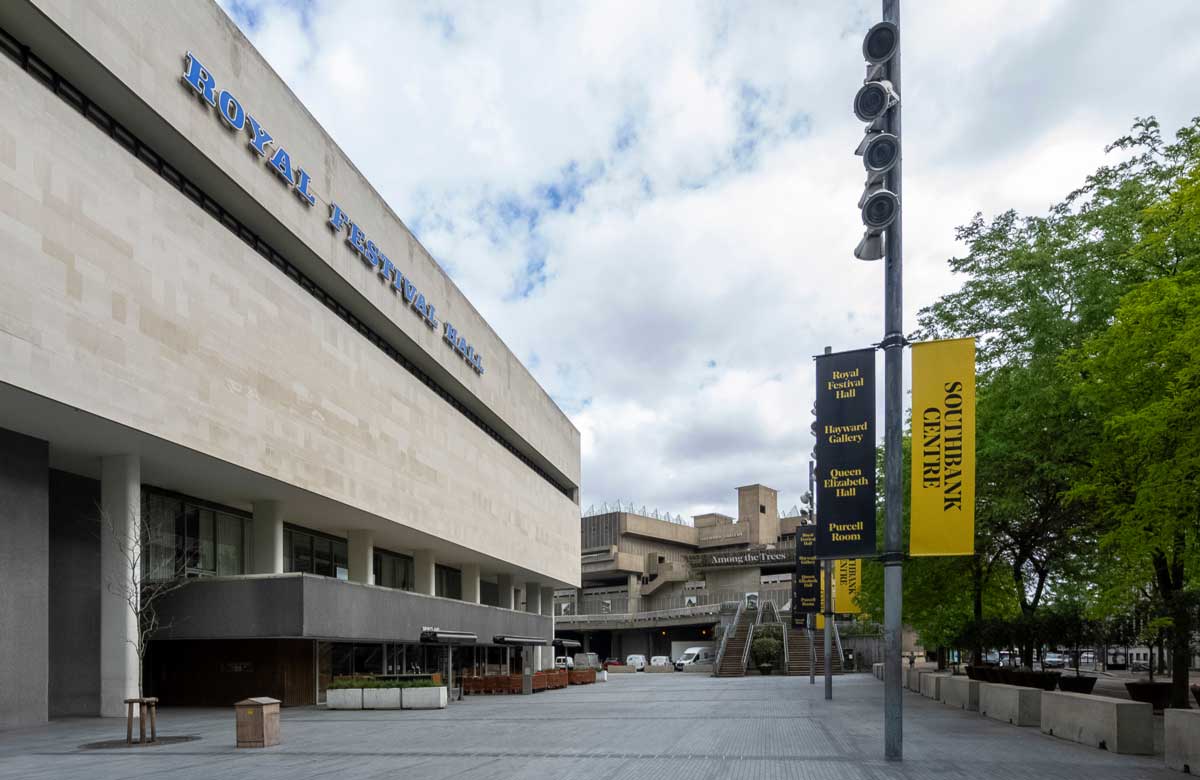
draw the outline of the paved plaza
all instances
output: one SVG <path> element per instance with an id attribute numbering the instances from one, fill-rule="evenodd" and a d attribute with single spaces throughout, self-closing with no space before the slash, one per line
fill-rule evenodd
<path id="1" fill-rule="evenodd" d="M 443 711 L 343 712 L 312 708 L 288 709 L 282 715 L 283 744 L 272 749 L 234 750 L 233 710 L 165 709 L 160 716 L 160 734 L 197 737 L 192 741 L 140 749 L 82 749 L 81 745 L 124 736 L 124 721 L 91 719 L 54 721 L 42 727 L 0 732 L 0 778 L 38 779 L 247 778 L 258 780 L 317 778 L 552 778 L 656 780 L 718 778 L 823 778 L 878 780 L 885 778 L 1039 779 L 1180 778 L 1162 767 L 1162 757 L 1123 757 L 951 709 L 906 691 L 904 764 L 883 762 L 881 729 L 882 685 L 868 674 L 835 678 L 835 702 L 825 703 L 820 678 L 811 686 L 806 677 L 756 677 L 721 679 L 689 674 L 612 676 L 607 683 L 523 696 L 472 697 Z"/>

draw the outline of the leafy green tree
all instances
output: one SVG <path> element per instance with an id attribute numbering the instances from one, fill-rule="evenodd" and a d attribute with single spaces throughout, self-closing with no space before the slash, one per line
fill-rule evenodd
<path id="1" fill-rule="evenodd" d="M 975 564 L 981 573 L 998 561 L 1008 569 L 1023 616 L 1030 621 L 1054 584 L 1086 577 L 1095 563 L 1093 516 L 1087 504 L 1069 495 L 1088 467 L 1101 422 L 1094 414 L 1085 413 L 1075 392 L 1076 376 L 1063 366 L 1061 356 L 1107 328 L 1122 296 L 1136 286 L 1174 271 L 1188 251 L 1189 239 L 1177 235 L 1179 224 L 1200 219 L 1186 204 L 1165 205 L 1194 168 L 1200 149 L 1200 118 L 1179 132 L 1174 143 L 1165 143 L 1156 120 L 1138 119 L 1131 133 L 1109 147 L 1124 154 L 1119 162 L 1101 168 L 1044 216 L 1022 217 L 1010 210 L 987 222 L 979 215 L 956 234 L 967 246 L 967 255 L 949 260 L 951 270 L 965 278 L 961 288 L 920 311 L 918 338 L 977 337 L 979 374 L 977 378 L 977 529 L 985 557 Z M 1033 647 L 1027 643 L 1022 648 L 1023 662 L 1031 663 Z"/>
<path id="2" fill-rule="evenodd" d="M 1187 687 L 1195 577 L 1200 564 L 1200 368 L 1200 270 L 1185 270 L 1138 286 L 1123 298 L 1110 327 L 1087 341 L 1068 361 L 1078 372 L 1076 392 L 1086 412 L 1100 423 L 1101 437 L 1092 451 L 1092 466 L 1072 492 L 1097 510 L 1102 521 L 1101 548 L 1112 565 L 1104 567 L 1109 592 L 1126 593 L 1148 581 L 1164 606 L 1167 627 L 1172 637 L 1173 681 L 1172 706 L 1188 707 Z M 1184 228 L 1172 229 L 1164 222 L 1146 237 L 1154 252 L 1174 256 L 1175 268 L 1200 268 L 1200 234 L 1182 235 Z M 1200 212 L 1200 167 L 1167 202 L 1152 209 L 1154 219 L 1164 214 L 1192 229 Z"/>

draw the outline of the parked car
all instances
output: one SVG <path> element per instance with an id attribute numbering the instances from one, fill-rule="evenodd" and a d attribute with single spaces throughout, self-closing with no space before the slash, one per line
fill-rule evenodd
<path id="1" fill-rule="evenodd" d="M 602 669 L 603 667 L 596 653 L 592 652 L 576 653 L 574 656 L 574 668 L 579 669 Z"/>
<path id="2" fill-rule="evenodd" d="M 671 661 L 669 657 L 665 656 L 653 656 L 650 661 L 650 666 L 655 667 L 667 667 L 671 666 Z"/>
<path id="3" fill-rule="evenodd" d="M 636 654 L 627 656 L 626 661 L 626 665 L 633 667 L 635 671 L 644 671 L 647 661 L 645 655 Z"/>
<path id="4" fill-rule="evenodd" d="M 556 657 L 555 664 L 556 669 L 563 670 L 563 669 L 572 670 L 575 668 L 575 662 L 571 657 L 565 656 Z"/>
<path id="5" fill-rule="evenodd" d="M 615 658 L 610 657 L 603 662 L 602 668 L 606 670 L 611 666 L 620 666 L 625 664 L 621 659 Z"/>
<path id="6" fill-rule="evenodd" d="M 694 664 L 710 664 L 714 662 L 715 658 L 715 653 L 713 648 L 705 646 L 687 648 L 683 654 L 675 663 L 675 667 L 677 671 L 684 671 L 685 667 Z"/>
<path id="7" fill-rule="evenodd" d="M 1043 668 L 1049 669 L 1052 668 L 1061 668 L 1065 666 L 1065 657 L 1061 654 L 1057 652 L 1046 652 L 1043 656 L 1042 662 Z"/>

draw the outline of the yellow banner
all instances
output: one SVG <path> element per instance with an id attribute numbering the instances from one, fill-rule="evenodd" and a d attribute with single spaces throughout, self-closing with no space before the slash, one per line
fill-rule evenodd
<path id="1" fill-rule="evenodd" d="M 915 343 L 912 348 L 912 445 L 910 554 L 914 556 L 972 555 L 974 551 L 975 457 L 975 338 Z"/>
<path id="2" fill-rule="evenodd" d="M 834 604 L 834 612 L 838 614 L 856 614 L 862 612 L 856 601 L 861 587 L 861 563 L 859 559 L 840 559 L 835 561 L 833 598 Z"/>

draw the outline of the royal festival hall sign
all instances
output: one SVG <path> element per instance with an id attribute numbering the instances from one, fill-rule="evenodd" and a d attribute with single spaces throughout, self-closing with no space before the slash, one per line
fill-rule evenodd
<path id="1" fill-rule="evenodd" d="M 875 352 L 872 348 L 816 356 L 816 511 L 817 525 L 814 555 L 818 559 L 841 559 L 873 557 L 876 545 L 875 488 Z"/>
<path id="2" fill-rule="evenodd" d="M 218 89 L 215 76 L 189 51 L 185 58 L 182 81 L 213 109 L 231 133 L 246 132 L 249 137 L 248 145 L 302 202 L 312 208 L 317 203 L 310 175 L 264 127 L 259 119 L 250 114 L 228 89 Z M 357 253 L 364 263 L 375 269 L 381 281 L 389 286 L 430 329 L 442 328 L 442 340 L 480 375 L 484 373 L 483 356 L 449 321 L 438 321 L 435 306 L 368 235 L 335 201 L 329 201 L 330 214 L 327 224 L 336 233 L 345 235 L 345 242 Z"/>

